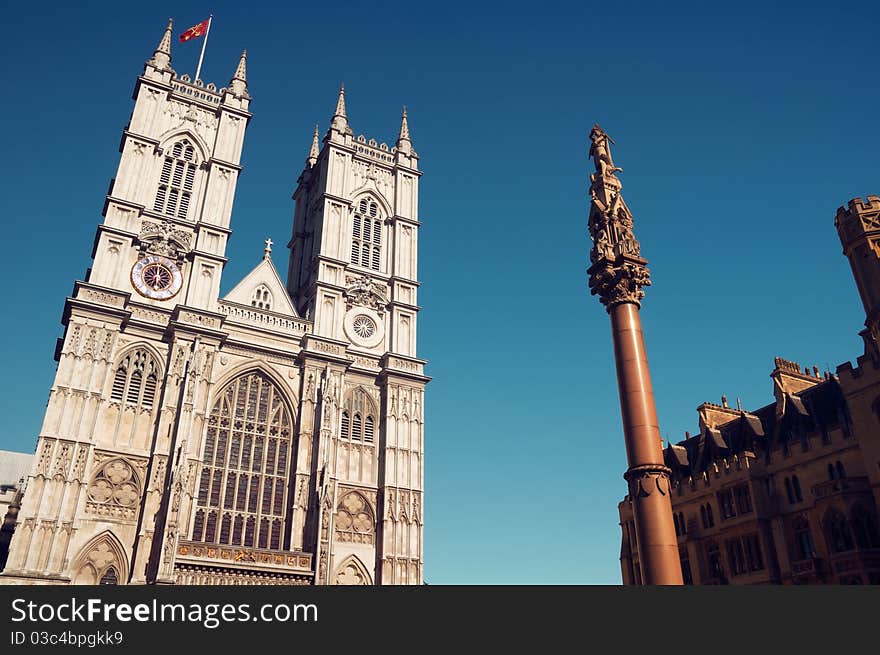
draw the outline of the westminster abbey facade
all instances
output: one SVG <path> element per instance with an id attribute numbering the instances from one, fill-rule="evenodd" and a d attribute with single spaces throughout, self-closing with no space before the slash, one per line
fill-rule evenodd
<path id="1" fill-rule="evenodd" d="M 317 129 L 297 186 L 286 283 L 278 273 L 269 239 L 254 269 L 221 298 L 220 287 L 250 103 L 244 52 L 228 86 L 221 89 L 171 69 L 171 23 L 135 85 L 133 111 L 123 133 L 119 166 L 105 202 L 86 279 L 77 281 L 63 311 L 64 334 L 56 347 L 57 368 L 0 584 L 421 584 L 423 580 L 423 471 L 424 361 L 417 358 L 418 157 L 412 145 L 405 111 L 394 147 L 355 135 L 349 125 L 342 89 L 328 130 L 320 141 Z"/>

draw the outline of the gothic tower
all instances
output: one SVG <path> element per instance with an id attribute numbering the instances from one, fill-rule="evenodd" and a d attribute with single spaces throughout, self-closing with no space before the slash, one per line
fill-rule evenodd
<path id="1" fill-rule="evenodd" d="M 76 282 L 63 311 L 64 334 L 56 349 L 57 369 L 1 583 L 413 584 L 422 582 L 422 435 L 424 362 L 415 358 L 416 184 L 419 176 L 405 118 L 396 149 L 371 145 L 349 131 L 342 97 L 321 150 L 315 140 L 296 193 L 295 237 L 291 242 L 291 279 L 285 287 L 275 267 L 269 239 L 258 265 L 221 298 L 220 283 L 246 127 L 250 119 L 245 52 L 224 88 L 177 74 L 171 67 L 171 22 L 135 85 L 133 112 L 123 132 L 120 163 L 106 199 L 86 279 Z M 356 263 L 340 255 L 354 246 L 360 253 Z"/>
<path id="2" fill-rule="evenodd" d="M 317 130 L 294 196 L 296 202 L 287 287 L 299 313 L 313 320 L 314 333 L 306 349 L 332 356 L 322 372 L 323 404 L 320 444 L 315 453 L 322 517 L 317 548 L 320 554 L 319 581 L 325 581 L 323 554 L 329 549 L 337 560 L 349 554 L 376 561 L 377 580 L 389 584 L 413 584 L 422 580 L 423 426 L 424 362 L 416 358 L 418 194 L 418 156 L 412 146 L 405 108 L 395 148 L 354 134 L 348 123 L 343 87 L 330 126 L 319 147 Z M 338 520 L 349 521 L 347 515 L 332 512 L 335 499 L 362 493 L 378 494 L 378 541 L 374 550 L 339 528 Z"/>
<path id="3" fill-rule="evenodd" d="M 839 207 L 836 213 L 835 222 L 844 253 L 849 260 L 866 315 L 865 325 L 868 331 L 864 335 L 866 342 L 866 349 L 876 357 L 877 346 L 880 342 L 880 196 L 869 196 L 864 200 L 857 198 L 852 200 L 844 207 Z"/>

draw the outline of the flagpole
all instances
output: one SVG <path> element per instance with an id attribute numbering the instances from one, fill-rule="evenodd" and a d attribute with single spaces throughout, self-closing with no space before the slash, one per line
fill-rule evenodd
<path id="1" fill-rule="evenodd" d="M 210 31 L 211 24 L 213 16 L 214 15 L 210 15 L 200 55 L 195 76 L 194 82 L 199 79 L 200 72 L 207 42 Z"/>

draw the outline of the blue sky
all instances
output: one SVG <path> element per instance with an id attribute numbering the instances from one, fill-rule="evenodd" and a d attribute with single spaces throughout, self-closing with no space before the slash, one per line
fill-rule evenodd
<path id="1" fill-rule="evenodd" d="M 0 351 L 6 374 L 0 380 L 0 449 L 33 450 L 54 371 L 52 356 L 65 297 L 86 271 L 107 185 L 116 171 L 120 134 L 130 115 L 132 86 L 172 15 L 178 32 L 215 13 L 202 78 L 225 86 L 245 46 L 254 118 L 247 133 L 223 285 L 225 292 L 259 261 L 266 236 L 285 244 L 291 230 L 292 194 L 316 122 L 326 130 L 342 79 L 354 132 L 394 144 L 402 104 L 408 106 L 413 142 L 421 157 L 420 355 L 430 361 L 426 411 L 426 579 L 432 583 L 619 583 L 617 504 L 625 492 L 625 460 L 607 314 L 587 290 L 588 131 L 596 120 L 615 138 L 614 157 L 653 278 L 642 311 L 662 433 L 675 441 L 696 427 L 696 405 L 726 396 L 754 409 L 772 399 L 770 373 L 775 355 L 830 369 L 860 354 L 861 305 L 832 223 L 835 209 L 852 197 L 880 193 L 880 161 L 877 146 L 878 7 L 869 3 L 805 5 L 801 3 L 465 3 L 335 2 L 331 5 L 219 2 L 211 4 L 154 2 L 135 9 L 116 3 L 46 7 L 18 2 L 5 8 L 2 80 L 4 251 L 0 264 L 7 306 Z M 194 73 L 201 42 L 173 45 L 173 68 Z M 276 248 L 276 262 L 286 271 L 286 251 Z"/>

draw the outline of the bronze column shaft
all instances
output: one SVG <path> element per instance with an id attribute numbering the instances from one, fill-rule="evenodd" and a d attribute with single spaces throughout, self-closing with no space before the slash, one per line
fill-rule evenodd
<path id="1" fill-rule="evenodd" d="M 671 506 L 669 469 L 664 464 L 660 434 L 638 306 L 633 303 L 621 303 L 610 308 L 611 324 L 625 442 L 629 469 L 624 476 L 628 483 L 633 510 L 640 564 L 644 583 L 651 585 L 679 585 L 683 583 Z"/>

